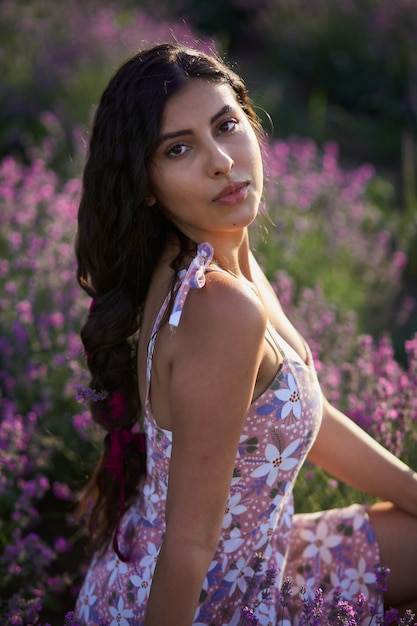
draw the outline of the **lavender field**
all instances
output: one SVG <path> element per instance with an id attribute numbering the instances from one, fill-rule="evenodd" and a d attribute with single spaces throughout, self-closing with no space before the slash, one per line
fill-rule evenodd
<path id="1" fill-rule="evenodd" d="M 86 406 L 77 399 L 77 387 L 87 380 L 78 332 L 89 306 L 76 281 L 73 249 L 82 167 L 91 115 L 102 88 L 120 61 L 144 44 L 175 38 L 189 42 L 198 37 L 200 47 L 225 46 L 220 34 L 195 31 L 163 6 L 146 11 L 128 2 L 123 10 L 107 3 L 3 2 L 0 6 L 1 57 L 4 68 L 0 96 L 0 388 L 0 619 L 1 625 L 63 624 L 66 612 L 71 610 L 83 572 L 86 536 L 74 516 L 74 504 L 100 452 L 101 438 L 90 420 Z M 289 316 L 310 343 L 324 389 L 331 400 L 374 437 L 416 469 L 417 465 L 417 292 L 416 284 L 417 208 L 415 184 L 415 128 L 408 123 L 396 167 L 376 158 L 374 162 L 346 156 L 337 140 L 290 134 L 274 119 L 275 131 L 264 159 L 267 173 L 264 214 L 252 234 L 257 253 Z M 299 481 L 296 498 L 300 511 L 348 504 L 362 497 L 307 465 Z M 388 32 L 393 19 L 386 1 L 370 0 L 365 5 L 378 9 L 379 27 Z M 257 4 L 257 38 L 264 25 L 266 40 L 265 11 L 273 5 L 265 1 Z M 393 64 L 407 40 L 404 35 L 401 44 L 389 38 Z M 256 87 L 264 99 L 275 90 L 267 85 Z M 417 22 L 417 5 L 413 14 L 415 21 L 401 23 L 405 33 Z M 273 68 L 271 55 L 265 67 Z"/>

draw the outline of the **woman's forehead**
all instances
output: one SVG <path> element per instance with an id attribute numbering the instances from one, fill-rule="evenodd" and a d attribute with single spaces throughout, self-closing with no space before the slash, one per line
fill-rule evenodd
<path id="1" fill-rule="evenodd" d="M 185 123 L 191 124 L 195 121 L 206 118 L 208 122 L 225 107 L 236 110 L 240 108 L 235 93 L 228 83 L 222 82 L 216 82 L 204 79 L 193 78 L 188 80 L 184 87 L 169 99 L 165 107 L 162 120 L 162 133 L 171 132 L 175 130 L 177 125 L 181 126 Z"/>

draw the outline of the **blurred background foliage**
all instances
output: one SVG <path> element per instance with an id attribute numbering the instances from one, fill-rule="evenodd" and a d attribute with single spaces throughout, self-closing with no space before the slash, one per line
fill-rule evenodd
<path id="1" fill-rule="evenodd" d="M 93 0 L 73 0 L 59 5 L 51 0 L 3 0 L 0 6 L 0 65 L 2 77 L 0 91 L 0 155 L 15 154 L 27 159 L 28 144 L 45 134 L 40 114 L 46 110 L 55 112 L 64 123 L 67 150 L 71 155 L 71 130 L 75 124 L 87 126 L 102 89 L 111 74 L 121 61 L 141 45 L 174 36 L 192 42 L 194 38 L 212 41 L 220 51 L 245 77 L 254 100 L 267 114 L 261 114 L 272 137 L 284 139 L 294 135 L 311 138 L 321 146 L 330 139 L 338 143 L 341 164 L 348 167 L 370 161 L 384 180 L 370 190 L 386 207 L 387 212 L 396 211 L 402 221 L 401 228 L 410 243 L 405 277 L 410 287 L 417 282 L 417 239 L 409 235 L 416 227 L 417 56 L 415 46 L 417 31 L 417 4 L 412 0 L 284 0 L 123 0 L 115 4 Z M 73 164 L 61 154 L 55 167 L 69 169 Z M 72 172 L 80 170 L 78 162 Z"/>
<path id="2" fill-rule="evenodd" d="M 408 251 L 410 256 L 405 275 L 411 291 L 417 282 L 417 240 L 415 236 L 416 221 L 417 125 L 417 3 L 412 0 L 297 0 L 214 0 L 206 4 L 195 0 L 184 0 L 176 2 L 176 15 L 189 15 L 190 22 L 201 31 L 215 37 L 229 57 L 237 62 L 245 77 L 256 102 L 269 112 L 273 121 L 272 136 L 286 139 L 294 134 L 313 138 L 320 146 L 330 139 L 336 141 L 340 149 L 340 162 L 347 167 L 369 161 L 375 165 L 386 184 L 373 187 L 372 192 L 387 199 L 387 210 L 399 212 L 407 239 L 413 231 Z"/>
<path id="3" fill-rule="evenodd" d="M 52 108 L 62 111 L 69 122 L 86 123 L 103 86 L 122 58 L 144 42 L 166 37 L 170 26 L 177 37 L 183 39 L 186 33 L 214 40 L 219 50 L 238 66 L 248 83 L 255 100 L 269 112 L 274 122 L 274 135 L 283 138 L 295 133 L 322 142 L 330 138 L 339 142 L 342 156 L 347 162 L 371 160 L 396 175 L 403 171 L 403 201 L 415 198 L 409 158 L 414 159 L 417 124 L 417 56 L 415 50 L 417 26 L 417 6 L 413 0 L 293 0 L 163 0 L 123 0 L 114 4 L 92 0 L 72 0 L 60 6 L 50 0 L 3 0 L 0 11 L 2 88 L 1 93 L 1 152 L 22 146 L 21 131 L 34 128 L 38 111 Z M 109 43 L 113 45 L 113 59 L 109 58 Z"/>

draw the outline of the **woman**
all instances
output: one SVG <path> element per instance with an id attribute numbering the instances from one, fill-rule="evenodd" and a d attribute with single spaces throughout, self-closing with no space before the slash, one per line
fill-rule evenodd
<path id="1" fill-rule="evenodd" d="M 344 598 L 354 601 L 360 589 L 372 604 L 376 603 L 374 566 L 381 564 L 392 569 L 384 601 L 389 605 L 417 607 L 417 475 L 371 439 L 322 397 L 308 348 L 284 314 L 275 295 L 250 251 L 248 228 L 256 218 L 262 194 L 261 130 L 242 81 L 217 58 L 168 43 L 139 53 L 119 69 L 105 90 L 96 114 L 83 183 L 76 247 L 79 283 L 93 299 L 82 337 L 92 378 L 94 419 L 107 431 L 104 453 L 84 499 L 87 505 L 95 497 L 89 520 L 95 554 L 75 609 L 82 624 L 109 622 L 163 626 L 238 624 L 243 605 L 254 607 L 260 624 L 281 623 L 280 586 L 287 575 L 314 591 L 320 585 L 327 598 L 338 585 Z M 385 501 L 368 508 L 357 506 L 315 515 L 293 515 L 291 493 L 299 469 L 306 456 L 339 479 Z M 286 610 L 286 623 L 299 623 L 300 596 L 293 595 Z M 268 575 L 268 592 L 261 596 Z M 139 432 L 138 415 L 144 414 Z"/>

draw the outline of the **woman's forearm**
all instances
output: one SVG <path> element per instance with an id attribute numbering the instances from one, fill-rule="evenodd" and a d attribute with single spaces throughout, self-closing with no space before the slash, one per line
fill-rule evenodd
<path id="1" fill-rule="evenodd" d="M 210 564 L 213 555 L 206 547 L 187 542 L 183 543 L 173 538 L 166 537 L 161 549 L 152 582 L 151 591 L 146 613 L 145 626 L 191 626 L 199 599 L 205 576 Z"/>
<path id="2" fill-rule="evenodd" d="M 309 459 L 340 480 L 363 492 L 381 499 L 390 501 L 413 515 L 417 516 L 417 475 L 401 461 L 379 444 L 342 413 L 325 401 L 323 423 L 318 437 L 309 456 Z"/>

